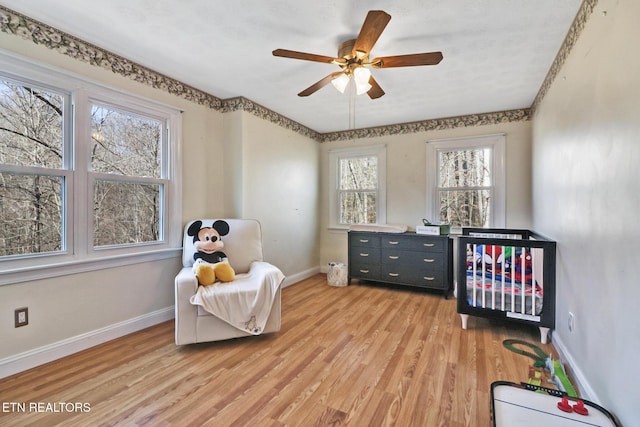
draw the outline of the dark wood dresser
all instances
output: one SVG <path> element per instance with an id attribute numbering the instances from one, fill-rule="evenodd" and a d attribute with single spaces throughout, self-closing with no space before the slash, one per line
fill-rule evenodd
<path id="1" fill-rule="evenodd" d="M 348 280 L 357 279 L 441 290 L 446 298 L 452 288 L 453 276 L 453 264 L 452 260 L 453 250 L 452 240 L 447 236 L 424 235 L 411 232 L 401 233 L 381 233 L 362 231 L 349 231 L 348 236 Z"/>

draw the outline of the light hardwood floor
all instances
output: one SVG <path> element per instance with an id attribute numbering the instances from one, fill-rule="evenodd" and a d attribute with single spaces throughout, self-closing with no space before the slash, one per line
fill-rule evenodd
<path id="1" fill-rule="evenodd" d="M 67 426 L 112 425 L 306 426 L 323 425 L 380 426 L 490 426 L 490 384 L 496 380 L 523 381 L 527 379 L 530 359 L 506 350 L 501 343 L 507 338 L 516 338 L 535 343 L 548 353 L 556 354 L 552 346 L 540 344 L 537 328 L 469 318 L 469 330 L 462 330 L 454 299 L 443 299 L 441 294 L 362 284 L 339 288 L 327 286 L 325 275 L 320 274 L 284 289 L 282 296 L 282 330 L 276 334 L 178 347 L 174 345 L 173 322 L 166 322 L 0 381 L 0 400 L 5 411 L 9 402 L 25 403 L 26 411 L 0 412 L 0 426 L 47 426 L 59 424 Z M 67 413 L 60 402 L 86 404 L 81 411 Z M 59 412 L 29 412 L 29 405 L 39 403 Z"/>

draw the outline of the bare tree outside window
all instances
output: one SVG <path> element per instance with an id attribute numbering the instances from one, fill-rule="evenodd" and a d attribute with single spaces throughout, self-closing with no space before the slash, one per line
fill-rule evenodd
<path id="1" fill-rule="evenodd" d="M 163 122 L 98 105 L 93 105 L 91 113 L 91 170 L 96 175 L 94 189 L 94 246 L 104 246 L 155 241 L 160 239 L 161 199 L 164 184 L 156 181 L 161 178 L 162 132 Z"/>
<path id="2" fill-rule="evenodd" d="M 447 151 L 439 151 L 438 156 L 438 197 L 440 209 L 440 221 L 455 226 L 488 227 L 490 219 L 491 194 L 492 186 L 491 178 L 492 174 L 491 168 L 492 150 L 488 148 L 478 148 Z"/>
<path id="3" fill-rule="evenodd" d="M 137 116 L 133 114 L 119 111 L 103 106 L 93 105 L 91 113 L 91 137 L 92 141 L 91 168 L 93 172 L 145 177 L 159 178 L 161 176 L 160 165 L 162 126 L 162 121 Z"/>
<path id="4" fill-rule="evenodd" d="M 94 246 L 101 246 L 145 242 L 158 240 L 159 232 L 160 186 L 156 185 L 125 183 L 105 181 L 96 181 L 94 204 Z"/>
<path id="5" fill-rule="evenodd" d="M 377 211 L 378 159 L 375 155 L 364 157 L 342 158 L 339 162 L 339 188 L 340 224 L 366 223 L 376 223 L 377 219 L 376 215 Z"/>
<path id="6" fill-rule="evenodd" d="M 38 88 L 0 80 L 0 256 L 6 256 L 60 251 L 63 247 L 63 210 L 64 177 L 55 173 L 63 166 L 63 96 Z"/>

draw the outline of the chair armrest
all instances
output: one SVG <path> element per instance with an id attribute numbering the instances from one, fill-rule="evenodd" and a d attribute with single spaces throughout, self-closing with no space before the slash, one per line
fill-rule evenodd
<path id="1" fill-rule="evenodd" d="M 175 279 L 175 341 L 177 345 L 196 342 L 196 330 L 197 308 L 190 303 L 190 298 L 196 293 L 198 285 L 197 279 L 190 267 L 186 267 L 179 272 Z"/>
<path id="2" fill-rule="evenodd" d="M 176 293 L 179 289 L 182 296 L 188 294 L 188 300 L 197 290 L 198 284 L 197 279 L 194 274 L 191 267 L 183 267 L 175 278 Z"/>

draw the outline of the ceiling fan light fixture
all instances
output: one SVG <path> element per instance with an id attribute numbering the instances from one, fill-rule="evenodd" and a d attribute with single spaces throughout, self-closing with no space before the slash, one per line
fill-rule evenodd
<path id="1" fill-rule="evenodd" d="M 359 95 L 366 93 L 373 87 L 369 82 L 371 77 L 371 71 L 367 68 L 359 67 L 354 70 L 353 76 L 354 74 L 354 80 L 356 87 L 356 94 Z"/>
<path id="2" fill-rule="evenodd" d="M 359 67 L 354 70 L 354 78 L 357 84 L 362 85 L 368 84 L 369 81 L 371 76 L 371 71 L 367 68 L 361 67 Z"/>
<path id="3" fill-rule="evenodd" d="M 349 78 L 346 74 L 343 73 L 331 80 L 332 85 L 341 93 L 344 93 L 348 84 L 349 84 L 350 79 Z"/>
<path id="4" fill-rule="evenodd" d="M 356 81 L 356 94 L 359 95 L 366 93 L 372 88 L 372 85 L 368 83 L 365 83 L 363 84 Z"/>

